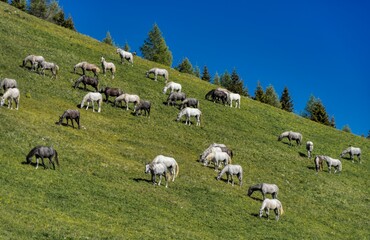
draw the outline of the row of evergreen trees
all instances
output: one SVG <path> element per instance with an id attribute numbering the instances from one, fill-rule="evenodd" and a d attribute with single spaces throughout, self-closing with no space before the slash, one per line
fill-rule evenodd
<path id="1" fill-rule="evenodd" d="M 65 15 L 63 9 L 61 8 L 56 0 L 29 0 L 28 6 L 26 0 L 0 0 L 7 3 L 19 9 L 37 17 L 54 23 L 69 29 L 75 30 L 74 24 L 71 15 L 65 20 Z"/>

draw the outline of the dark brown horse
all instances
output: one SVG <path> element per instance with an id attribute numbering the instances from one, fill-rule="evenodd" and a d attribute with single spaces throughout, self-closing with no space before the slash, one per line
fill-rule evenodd
<path id="1" fill-rule="evenodd" d="M 71 120 L 73 128 L 74 128 L 74 125 L 73 120 L 75 120 L 78 125 L 79 130 L 80 128 L 80 114 L 78 110 L 74 110 L 68 109 L 70 110 L 66 110 L 60 118 L 58 124 L 59 125 L 61 125 L 63 121 L 64 118 L 68 119 L 67 120 L 67 124 L 68 126 L 68 121 Z"/>
<path id="2" fill-rule="evenodd" d="M 98 91 L 99 80 L 96 78 L 94 78 L 83 75 L 83 76 L 80 77 L 75 83 L 74 88 L 77 88 L 81 82 L 84 84 L 84 90 L 86 90 L 86 85 L 89 85 L 93 87 L 93 89 L 94 87 L 97 93 Z"/>
<path id="3" fill-rule="evenodd" d="M 117 88 L 106 87 L 105 89 L 100 91 L 100 93 L 104 93 L 106 97 L 106 100 L 104 101 L 108 102 L 109 95 L 110 96 L 112 96 L 117 97 L 122 94 L 124 93 L 121 89 Z"/>

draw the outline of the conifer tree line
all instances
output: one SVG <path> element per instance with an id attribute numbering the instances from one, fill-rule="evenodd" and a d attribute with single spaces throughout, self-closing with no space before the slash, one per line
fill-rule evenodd
<path id="1" fill-rule="evenodd" d="M 1 0 L 4 2 L 8 3 L 13 6 L 21 10 L 37 17 L 48 21 L 64 27 L 75 31 L 74 24 L 71 15 L 66 19 L 63 9 L 61 8 L 56 0 L 29 0 L 27 5 L 27 0 Z"/>

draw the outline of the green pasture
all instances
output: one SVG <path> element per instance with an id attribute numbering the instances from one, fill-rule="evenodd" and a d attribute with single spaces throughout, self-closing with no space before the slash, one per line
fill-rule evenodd
<path id="1" fill-rule="evenodd" d="M 204 100 L 205 93 L 216 87 L 192 76 L 169 69 L 170 80 L 182 84 L 183 91 L 189 96 L 200 100 L 200 108 L 203 113 L 201 127 L 189 126 L 175 121 L 179 109 L 165 104 L 167 96 L 161 92 L 165 84 L 160 76 L 157 82 L 145 77 L 145 72 L 152 67 L 165 67 L 138 57 L 134 57 L 134 66 L 122 63 L 114 48 L 89 37 L 41 20 L 0 2 L 0 80 L 6 77 L 17 80 L 21 94 L 19 111 L 10 110 L 5 106 L 0 109 L 0 239 L 368 239 L 370 220 L 369 212 L 370 194 L 369 184 L 370 148 L 369 140 L 325 126 L 242 96 L 240 110 Z M 84 60 L 99 65 L 101 56 L 117 65 L 116 79 L 99 74 L 100 88 L 107 86 L 120 88 L 125 92 L 135 94 L 152 103 L 151 118 L 133 116 L 131 104 L 130 111 L 112 106 L 112 102 L 103 104 L 101 114 L 80 108 L 82 129 L 56 125 L 60 115 L 67 109 L 76 109 L 87 91 L 72 88 L 79 75 L 73 73 L 73 65 Z M 304 144 L 290 147 L 287 140 L 277 141 L 278 135 L 288 129 L 303 133 L 303 143 L 309 140 L 314 142 L 314 154 L 323 154 L 338 158 L 342 150 L 351 145 L 362 148 L 362 165 L 357 160 L 353 163 L 347 158 L 342 158 L 343 170 L 340 174 L 329 174 L 325 165 L 323 173 L 315 174 L 313 161 L 307 158 Z M 213 142 L 225 144 L 234 151 L 233 163 L 241 165 L 244 170 L 243 187 L 232 186 L 215 179 L 217 174 L 212 168 L 202 166 L 197 160 L 204 149 Z M 149 175 L 144 174 L 145 163 L 160 154 L 175 157 L 180 167 L 179 177 L 167 187 L 151 185 Z M 250 197 L 245 194 L 249 186 L 260 182 L 275 183 L 280 187 L 279 197 L 286 211 L 276 223 L 274 213 L 270 211 L 270 220 L 257 217 L 263 196 L 257 192 Z M 26 154 L 36 145 L 52 146 L 58 151 L 60 165 L 56 170 L 39 168 L 24 163 Z M 43 55 L 47 61 L 58 63 L 60 69 L 57 79 L 52 79 L 49 70 L 44 77 L 21 66 L 23 60 L 28 54 Z"/>

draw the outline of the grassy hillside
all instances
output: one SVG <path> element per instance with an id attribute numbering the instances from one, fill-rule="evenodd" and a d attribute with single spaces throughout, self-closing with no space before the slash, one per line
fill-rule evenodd
<path id="1" fill-rule="evenodd" d="M 247 239 L 335 239 L 367 239 L 369 235 L 369 173 L 370 145 L 368 140 L 309 121 L 298 116 L 246 98 L 242 98 L 241 109 L 230 108 L 204 100 L 204 95 L 214 86 L 188 75 L 170 69 L 170 80 L 181 83 L 187 96 L 198 98 L 203 115 L 201 127 L 189 126 L 175 120 L 179 109 L 164 105 L 167 96 L 161 93 L 165 83 L 160 76 L 157 82 L 145 77 L 145 73 L 149 68 L 161 65 L 135 57 L 133 67 L 127 64 L 121 65 L 114 48 L 90 38 L 35 18 L 0 2 L 0 78 L 13 78 L 18 81 L 21 97 L 19 111 L 0 108 L 0 187 L 0 239 L 224 239 L 228 238 Z M 78 130 L 68 126 L 59 126 L 55 124 L 65 109 L 76 109 L 87 91 L 71 87 L 79 75 L 73 73 L 73 65 L 81 61 L 86 61 L 100 65 L 101 56 L 118 67 L 115 80 L 100 75 L 101 86 L 121 87 L 125 92 L 137 94 L 142 98 L 152 102 L 151 118 L 133 116 L 129 111 L 104 103 L 100 114 L 80 109 L 83 129 Z M 289 147 L 286 140 L 278 143 L 277 136 L 285 130 L 300 131 L 304 137 L 303 142 L 310 140 L 315 143 L 314 154 L 323 154 L 338 158 L 340 152 L 349 145 L 361 147 L 363 152 L 363 164 L 342 158 L 343 168 L 342 174 L 329 174 L 326 167 L 317 176 L 313 168 L 313 161 L 306 158 L 305 146 Z M 232 187 L 223 181 L 215 181 L 216 174 L 213 169 L 201 166 L 197 160 L 201 152 L 212 142 L 224 143 L 234 151 L 233 163 L 242 165 L 244 172 L 243 187 Z M 257 216 L 261 203 L 261 194 L 255 192 L 252 198 L 245 196 L 248 186 L 259 182 L 276 183 L 280 189 L 279 198 L 283 204 L 285 212 L 279 222 L 273 221 L 274 213 L 270 213 L 270 221 Z M 181 172 L 175 182 L 169 184 L 169 188 L 154 186 L 149 182 L 150 176 L 144 174 L 144 164 L 159 154 L 173 156 L 179 164 Z M 29 150 L 36 145 L 53 146 L 58 152 L 61 166 L 55 171 L 22 164 Z M 50 72 L 44 77 L 21 66 L 22 59 L 29 54 L 43 55 L 47 61 L 58 63 L 60 70 L 58 79 L 50 79 Z"/>

